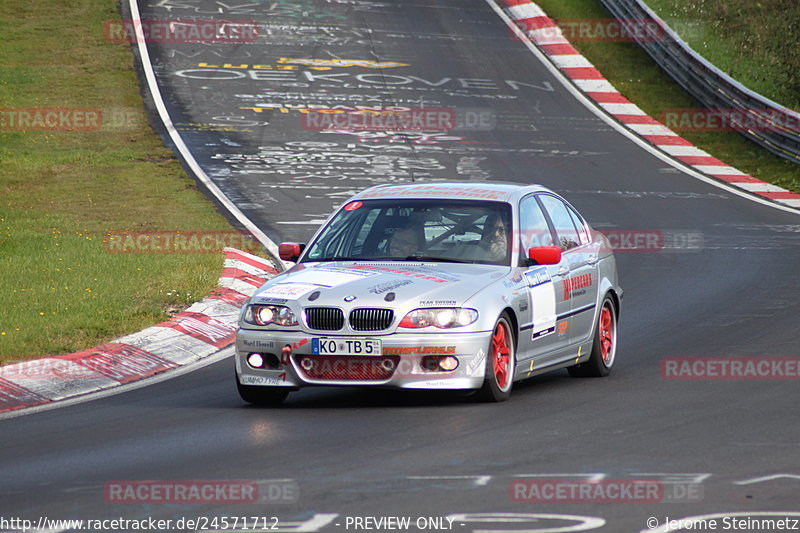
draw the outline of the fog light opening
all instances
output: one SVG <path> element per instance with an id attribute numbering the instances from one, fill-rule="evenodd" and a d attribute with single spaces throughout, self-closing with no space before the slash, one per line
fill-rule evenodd
<path id="1" fill-rule="evenodd" d="M 261 354 L 257 353 L 250 353 L 246 358 L 248 365 L 254 368 L 262 368 L 264 363 L 264 359 Z"/>
<path id="2" fill-rule="evenodd" d="M 439 366 L 441 370 L 446 371 L 450 371 L 455 370 L 458 366 L 458 361 L 456 357 L 451 356 L 441 357 L 439 361 Z"/>
<path id="3" fill-rule="evenodd" d="M 453 356 L 445 356 L 426 356 L 421 359 L 420 365 L 423 370 L 429 372 L 447 372 L 455 370 L 458 366 L 459 362 L 457 358 Z"/>
<path id="4" fill-rule="evenodd" d="M 277 355 L 273 354 L 265 354 L 264 358 L 265 364 L 267 368 L 275 370 L 280 368 L 281 362 Z"/>
<path id="5" fill-rule="evenodd" d="M 314 366 L 314 362 L 312 359 L 308 358 L 302 358 L 300 362 L 301 367 L 306 371 L 310 371 L 312 370 Z"/>

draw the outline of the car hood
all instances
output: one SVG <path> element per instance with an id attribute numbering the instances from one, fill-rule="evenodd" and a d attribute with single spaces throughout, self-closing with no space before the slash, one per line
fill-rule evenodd
<path id="1" fill-rule="evenodd" d="M 501 278 L 511 270 L 508 266 L 444 263 L 370 262 L 363 263 L 345 262 L 302 263 L 273 279 L 257 290 L 252 299 L 253 303 L 280 303 L 299 300 L 302 306 L 311 305 L 359 306 L 370 305 L 400 307 L 404 303 L 421 307 L 459 306 L 480 290 Z"/>

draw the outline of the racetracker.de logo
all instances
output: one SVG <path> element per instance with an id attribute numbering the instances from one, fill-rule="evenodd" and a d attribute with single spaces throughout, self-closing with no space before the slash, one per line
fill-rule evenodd
<path id="1" fill-rule="evenodd" d="M 663 379 L 672 380 L 753 380 L 800 380 L 800 357 L 748 357 L 733 356 L 729 357 L 673 357 L 661 359 L 661 375 Z"/>
<path id="2" fill-rule="evenodd" d="M 101 110 L 88 108 L 0 108 L 0 131 L 91 131 L 98 130 L 102 125 L 103 114 Z"/>
<path id="3" fill-rule="evenodd" d="M 697 502 L 703 499 L 703 486 L 698 483 L 667 483 L 655 480 L 641 479 L 604 479 L 600 480 L 549 478 L 537 478 L 535 479 L 515 479 L 508 485 L 509 497 L 513 502 L 540 503 L 566 502 L 573 503 L 630 503 Z"/>
<path id="4" fill-rule="evenodd" d="M 744 131 L 761 132 L 784 132 L 789 131 L 800 132 L 800 113 L 786 113 L 773 109 L 703 109 L 681 108 L 662 111 L 661 120 L 666 127 L 678 132 L 740 132 Z"/>
<path id="5" fill-rule="evenodd" d="M 108 41 L 113 42 L 174 44 L 181 43 L 220 44 L 231 43 L 252 43 L 257 40 L 259 27 L 257 22 L 249 20 L 191 20 L 187 19 L 179 20 L 140 20 L 109 20 L 105 22 L 105 36 Z"/>
<path id="6" fill-rule="evenodd" d="M 256 251 L 259 247 L 259 242 L 250 234 L 245 232 L 225 231 L 188 231 L 132 232 L 121 230 L 108 231 L 102 243 L 108 253 L 164 253 L 168 254 L 185 253 L 217 253 L 228 247 L 236 248 L 248 251 Z"/>
<path id="7" fill-rule="evenodd" d="M 607 237 L 611 250 L 617 253 L 655 253 L 668 251 L 672 252 L 687 251 L 698 251 L 704 248 L 704 236 L 702 232 L 683 230 L 603 229 L 602 233 Z"/>
<path id="8" fill-rule="evenodd" d="M 569 42 L 651 42 L 662 41 L 665 36 L 664 30 L 654 20 L 642 19 L 562 19 L 555 21 L 546 17 L 534 17 L 516 21 L 526 33 L 535 32 L 535 38 L 536 42 L 563 41 L 562 36 Z"/>
<path id="9" fill-rule="evenodd" d="M 444 132 L 453 130 L 458 126 L 455 110 L 450 108 L 407 108 L 403 107 L 391 108 L 377 109 L 338 110 L 334 109 L 318 110 L 310 109 L 301 114 L 301 125 L 305 130 L 320 131 L 387 131 Z"/>
<path id="10" fill-rule="evenodd" d="M 297 501 L 299 494 L 298 484 L 292 480 L 266 480 L 262 481 L 246 480 L 196 480 L 158 481 L 148 480 L 146 481 L 112 481 L 104 484 L 104 500 L 110 504 L 244 504 L 267 503 L 292 503 Z"/>

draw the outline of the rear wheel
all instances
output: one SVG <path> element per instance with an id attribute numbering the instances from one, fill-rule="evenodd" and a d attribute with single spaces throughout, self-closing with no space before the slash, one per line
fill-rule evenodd
<path id="1" fill-rule="evenodd" d="M 240 396 L 244 401 L 256 405 L 278 405 L 286 399 L 290 391 L 288 388 L 278 387 L 270 387 L 243 385 L 238 381 L 238 374 L 236 379 L 237 389 Z"/>
<path id="2" fill-rule="evenodd" d="M 575 377 L 604 377 L 610 373 L 615 361 L 617 345 L 617 313 L 611 296 L 607 295 L 604 299 L 595 327 L 594 340 L 590 357 L 588 361 L 568 368 L 569 373 Z"/>
<path id="3" fill-rule="evenodd" d="M 506 401 L 510 395 L 513 382 L 515 364 L 516 362 L 514 337 L 507 314 L 503 314 L 498 320 L 494 329 L 490 342 L 487 356 L 485 377 L 483 386 L 479 392 L 479 398 L 484 401 L 493 402 Z"/>

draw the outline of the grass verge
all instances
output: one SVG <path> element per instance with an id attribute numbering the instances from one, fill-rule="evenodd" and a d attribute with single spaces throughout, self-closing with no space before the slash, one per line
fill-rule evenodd
<path id="1" fill-rule="evenodd" d="M 696 0 L 690 3 L 683 0 L 647 0 L 647 4 L 679 34 L 692 48 L 716 66 L 750 89 L 792 109 L 800 109 L 800 5 L 796 0 L 725 0 Z"/>
<path id="2" fill-rule="evenodd" d="M 231 227 L 202 194 L 146 122 L 129 45 L 105 41 L 104 21 L 119 18 L 114 0 L 72 0 L 54 3 L 23 0 L 3 0 L 0 4 L 0 132 L 0 358 L 0 363 L 81 350 L 157 323 L 206 295 L 216 284 L 222 265 L 222 254 L 109 253 L 104 243 L 110 231 L 232 231 Z M 54 108 L 102 111 L 102 127 L 74 132 L 56 128 L 36 131 L 18 127 L 21 109 L 40 110 Z"/>
<path id="3" fill-rule="evenodd" d="M 677 109 L 700 108 L 700 104 L 673 82 L 638 45 L 632 42 L 602 42 L 595 39 L 572 39 L 572 44 L 595 65 L 612 84 L 625 96 L 657 120 L 662 120 L 664 112 Z M 732 132 L 678 132 L 681 136 L 725 162 L 753 176 L 796 192 L 800 192 L 800 169 L 797 165 L 773 155 L 740 135 Z M 607 20 L 613 17 L 597 0 L 535 0 L 548 15 L 561 25 L 567 36 L 571 35 L 569 24 L 577 20 Z"/>

